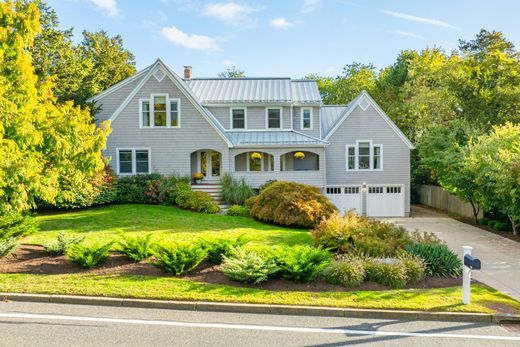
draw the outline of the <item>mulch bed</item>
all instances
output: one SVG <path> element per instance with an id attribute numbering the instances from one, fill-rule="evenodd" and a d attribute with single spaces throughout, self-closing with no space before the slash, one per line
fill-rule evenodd
<path id="1" fill-rule="evenodd" d="M 165 273 L 153 265 L 145 262 L 133 263 L 124 254 L 112 253 L 105 264 L 90 270 L 85 270 L 67 260 L 65 256 L 50 257 L 44 254 L 41 246 L 23 244 L 12 254 L 0 259 L 0 273 L 58 274 L 69 274 L 82 273 L 96 275 L 139 275 L 161 277 L 176 277 L 175 275 Z M 327 283 L 321 278 L 313 282 L 304 284 L 296 283 L 283 279 L 272 279 L 260 285 L 249 285 L 233 281 L 227 277 L 220 271 L 219 266 L 205 262 L 189 273 L 178 277 L 199 282 L 228 285 L 238 287 L 263 289 L 274 291 L 309 291 L 314 292 L 333 291 L 338 292 L 363 290 L 370 291 L 390 290 L 391 289 L 374 282 L 364 282 L 360 287 L 348 288 Z M 408 286 L 405 288 L 443 288 L 461 285 L 461 278 L 427 278 L 422 281 Z"/>

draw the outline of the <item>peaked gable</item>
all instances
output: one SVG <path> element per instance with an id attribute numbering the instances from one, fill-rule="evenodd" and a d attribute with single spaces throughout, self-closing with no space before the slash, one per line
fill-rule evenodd
<path id="1" fill-rule="evenodd" d="M 396 125 L 366 91 L 362 91 L 354 100 L 352 100 L 339 116 L 333 127 L 325 134 L 324 140 L 328 141 L 329 139 L 335 132 L 358 106 L 364 111 L 370 106 L 374 108 L 378 114 L 398 136 L 409 149 L 414 149 L 415 147 Z"/>

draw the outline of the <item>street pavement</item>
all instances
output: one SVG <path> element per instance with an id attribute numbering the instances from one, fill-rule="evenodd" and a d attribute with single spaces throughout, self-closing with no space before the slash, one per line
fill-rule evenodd
<path id="1" fill-rule="evenodd" d="M 520 346 L 520 329 L 513 327 L 505 327 L 492 324 L 342 318 L 204 312 L 79 305 L 20 302 L 0 302 L 0 346 L 202 346 L 412 346 L 416 347 L 429 346 Z"/>
<path id="2" fill-rule="evenodd" d="M 445 241 L 450 248 L 462 257 L 462 246 L 468 245 L 473 247 L 473 255 L 482 261 L 482 270 L 472 271 L 472 277 L 520 301 L 520 244 L 516 242 L 476 227 L 458 221 L 447 216 L 419 206 L 412 206 L 411 218 L 393 218 L 387 219 L 412 231 L 417 230 L 435 233 L 440 238 Z"/>

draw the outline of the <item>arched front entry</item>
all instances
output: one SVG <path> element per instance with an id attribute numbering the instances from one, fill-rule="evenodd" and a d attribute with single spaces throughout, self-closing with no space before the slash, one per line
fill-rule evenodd
<path id="1" fill-rule="evenodd" d="M 204 180 L 217 180 L 220 178 L 222 170 L 222 154 L 216 150 L 206 149 L 202 149 L 191 153 L 191 167 L 192 175 L 197 172 L 203 173 Z"/>

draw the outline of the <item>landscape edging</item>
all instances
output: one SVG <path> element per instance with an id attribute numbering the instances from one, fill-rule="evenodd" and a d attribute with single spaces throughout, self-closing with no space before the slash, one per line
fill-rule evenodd
<path id="1" fill-rule="evenodd" d="M 499 324 L 505 322 L 511 322 L 520 323 L 520 315 L 450 312 L 436 312 L 424 311 L 373 309 L 344 308 L 309 306 L 262 304 L 229 303 L 219 302 L 187 301 L 153 300 L 145 299 L 63 295 L 12 293 L 0 293 L 3 302 L 14 301 L 50 303 L 90 305 L 113 306 L 139 308 L 170 309 L 215 312 L 249 313 L 258 314 L 271 314 L 357 318 L 418 320 L 431 321 L 471 322 Z"/>

